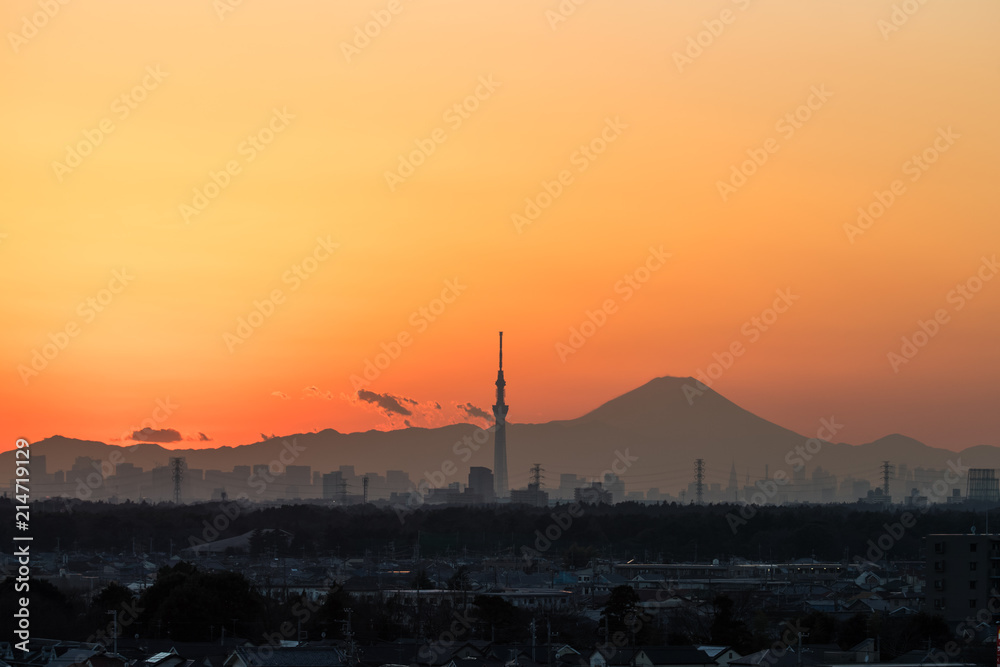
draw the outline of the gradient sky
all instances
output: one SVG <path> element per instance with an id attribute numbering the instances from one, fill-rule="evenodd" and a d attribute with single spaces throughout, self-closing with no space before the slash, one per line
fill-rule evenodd
<path id="1" fill-rule="evenodd" d="M 7 44 L 1 55 L 0 268 L 3 278 L 0 449 L 57 434 L 116 443 L 148 419 L 185 439 L 167 446 L 243 444 L 270 433 L 402 427 L 403 417 L 359 398 L 350 379 L 402 332 L 412 340 L 365 389 L 396 397 L 415 426 L 468 420 L 461 404 L 489 410 L 496 370 L 496 331 L 504 329 L 511 422 L 572 418 L 659 375 L 696 375 L 737 342 L 745 347 L 711 387 L 758 415 L 810 436 L 830 414 L 846 426 L 838 437 L 858 444 L 898 431 L 935 446 L 999 445 L 1000 282 L 987 262 L 1000 252 L 996 180 L 1000 138 L 1000 5 L 993 0 L 925 3 L 910 17 L 887 1 L 804 2 L 793 0 L 587 2 L 556 23 L 559 2 L 399 0 L 346 2 L 245 0 L 229 13 L 227 0 L 75 0 L 45 18 L 37 1 L 8 0 L 0 9 Z M 615 310 L 572 355 L 556 347 L 610 298 Z M 181 210 L 231 161 L 239 170 L 204 210 L 192 217 Z M 275 289 L 284 298 L 244 342 L 225 338 Z M 861 234 L 846 230 L 896 179 L 905 190 Z M 528 225 L 511 219 L 565 170 L 562 192 Z M 944 322 L 906 364 L 889 358 L 938 311 Z M 778 290 L 790 290 L 798 299 L 757 337 L 751 320 L 773 304 Z M 403 182 L 387 183 L 386 172 L 429 140 L 435 147 Z M 671 257 L 630 295 L 622 282 L 661 247 Z M 319 237 L 340 246 L 298 285 L 292 272 L 317 250 Z M 424 328 L 419 313 L 446 290 L 446 281 L 457 281 L 461 292 Z M 718 185 L 753 154 L 764 163 L 724 198 Z M 23 371 L 68 326 L 75 332 L 36 375 Z M 354 53 L 345 47 L 378 16 L 386 23 Z M 603 134 L 612 140 L 590 160 L 579 150 Z M 67 172 L 67 150 L 82 143 L 87 156 Z M 937 160 L 923 171 L 908 161 L 926 151 Z M 464 117 L 448 111 L 476 92 Z M 258 133 L 269 142 L 258 151 L 244 141 Z M 972 299 L 951 291 L 971 280 Z M 169 397 L 170 415 L 155 409 Z M 99 313 L 86 300 L 106 300 Z"/>

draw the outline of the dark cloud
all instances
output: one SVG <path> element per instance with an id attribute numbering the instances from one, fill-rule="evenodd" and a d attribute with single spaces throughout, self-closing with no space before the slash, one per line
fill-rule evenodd
<path id="1" fill-rule="evenodd" d="M 483 410 L 475 406 L 470 402 L 463 405 L 459 404 L 458 407 L 470 416 L 473 417 L 485 419 L 490 419 L 491 415 Z"/>
<path id="2" fill-rule="evenodd" d="M 359 399 L 376 405 L 389 415 L 395 414 L 406 416 L 411 416 L 412 412 L 401 404 L 397 398 L 388 394 L 380 394 L 362 389 L 357 394 Z"/>
<path id="3" fill-rule="evenodd" d="M 199 436 L 198 440 L 201 441 L 211 441 L 212 439 L 205 434 L 201 432 L 199 432 L 198 436 Z"/>
<path id="4" fill-rule="evenodd" d="M 440 403 L 436 402 L 434 402 L 434 405 L 435 409 L 440 410 L 442 410 L 443 409 Z"/>
<path id="5" fill-rule="evenodd" d="M 141 430 L 132 432 L 131 439 L 135 441 L 159 443 L 176 442 L 182 440 L 180 433 L 176 430 L 172 429 L 153 429 L 146 427 Z"/>

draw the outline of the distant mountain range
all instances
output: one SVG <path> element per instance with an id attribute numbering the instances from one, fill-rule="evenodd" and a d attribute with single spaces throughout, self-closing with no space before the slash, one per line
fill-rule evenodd
<path id="1" fill-rule="evenodd" d="M 790 476 L 798 458 L 808 456 L 807 471 L 818 465 L 834 474 L 877 482 L 882 460 L 913 467 L 945 469 L 950 460 L 972 467 L 1000 468 L 1000 447 L 974 446 L 959 452 L 931 447 L 897 433 L 863 445 L 815 441 L 749 413 L 710 388 L 701 388 L 693 378 L 664 377 L 655 379 L 575 419 L 535 424 L 507 424 L 509 470 L 512 489 L 527 485 L 529 467 L 538 462 L 545 471 L 545 487 L 558 486 L 560 473 L 571 473 L 590 479 L 598 478 L 616 462 L 618 471 L 629 461 L 624 477 L 630 489 L 658 488 L 675 493 L 692 479 L 695 458 L 705 459 L 708 482 L 720 482 L 725 489 L 733 464 L 741 484 L 764 477 L 765 464 L 772 475 L 781 469 Z M 405 469 L 415 482 L 429 474 L 437 486 L 456 481 L 466 483 L 469 465 L 493 467 L 492 437 L 470 423 L 430 429 L 413 427 L 389 431 L 340 433 L 332 429 L 285 436 L 242 446 L 205 449 L 166 449 L 150 442 L 126 447 L 56 436 L 32 444 L 32 453 L 46 455 L 48 471 L 70 468 L 78 455 L 107 460 L 119 448 L 123 460 L 148 470 L 156 465 L 166 465 L 171 456 L 184 456 L 190 468 L 230 470 L 235 466 L 265 463 L 278 459 L 324 472 L 353 464 L 357 473 Z M 13 451 L 0 455 L 5 470 L 14 470 Z"/>

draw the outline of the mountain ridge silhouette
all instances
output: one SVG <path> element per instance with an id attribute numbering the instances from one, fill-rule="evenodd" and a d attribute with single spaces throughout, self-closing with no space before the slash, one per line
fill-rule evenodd
<path id="1" fill-rule="evenodd" d="M 727 485 L 731 466 L 736 465 L 740 485 L 764 477 L 765 465 L 771 475 L 782 469 L 791 477 L 794 463 L 810 438 L 758 417 L 690 377 L 657 377 L 575 418 L 538 423 L 508 423 L 508 454 L 511 489 L 526 486 L 530 465 L 540 463 L 546 472 L 545 487 L 558 487 L 560 474 L 569 473 L 596 480 L 626 453 L 637 460 L 623 474 L 629 489 L 659 488 L 673 493 L 693 479 L 693 460 L 704 458 L 708 472 L 706 482 Z M 354 465 L 356 473 L 406 470 L 414 482 L 445 470 L 448 482 L 466 482 L 469 465 L 493 467 L 492 436 L 475 424 L 461 423 L 432 428 L 420 427 L 345 433 L 329 428 L 317 432 L 293 434 L 241 445 L 193 449 L 168 449 L 152 442 L 121 446 L 55 435 L 32 444 L 32 453 L 46 455 L 48 470 L 69 469 L 78 455 L 107 460 L 117 448 L 123 460 L 148 470 L 155 465 L 166 465 L 171 456 L 185 456 L 189 468 L 231 470 L 234 466 L 266 463 L 279 459 L 283 451 L 294 453 L 293 465 L 310 465 L 314 471 L 326 472 L 342 465 Z M 897 433 L 861 445 L 823 441 L 807 463 L 807 473 L 817 466 L 840 477 L 848 475 L 878 483 L 880 462 L 887 459 L 898 465 L 943 469 L 953 460 L 972 467 L 999 467 L 1000 448 L 981 444 L 959 451 L 936 448 Z M 14 454 L 10 451 L 0 454 L 0 459 Z"/>

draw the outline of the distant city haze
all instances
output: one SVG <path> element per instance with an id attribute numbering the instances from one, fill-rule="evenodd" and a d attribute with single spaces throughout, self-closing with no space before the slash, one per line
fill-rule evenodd
<path id="1" fill-rule="evenodd" d="M 537 424 L 508 424 L 507 455 L 510 489 L 530 488 L 532 465 L 540 465 L 541 486 L 551 501 L 573 499 L 574 491 L 598 481 L 609 494 L 607 501 L 694 501 L 694 460 L 704 461 L 704 502 L 745 502 L 762 493 L 757 502 L 883 502 L 884 466 L 889 465 L 888 494 L 897 502 L 945 503 L 966 494 L 968 468 L 994 469 L 998 450 L 987 445 L 957 452 L 935 448 L 897 433 L 860 445 L 845 444 L 838 435 L 844 426 L 835 416 L 820 417 L 807 434 L 795 433 L 744 410 L 710 388 L 701 389 L 693 378 L 657 378 L 575 419 Z M 168 450 L 151 443 L 122 447 L 59 437 L 34 443 L 36 494 L 84 499 L 140 497 L 163 501 L 174 497 L 169 457 L 184 455 L 186 468 L 182 500 L 245 496 L 254 501 L 320 498 L 340 502 L 362 502 L 365 476 L 369 477 L 368 498 L 409 510 L 427 503 L 491 503 L 491 496 L 447 498 L 447 491 L 462 492 L 469 486 L 492 490 L 492 476 L 473 478 L 495 465 L 490 429 L 464 424 L 432 429 L 417 428 L 345 434 L 330 430 L 277 437 L 238 447 Z M 545 499 L 523 500 L 518 501 L 544 505 Z M 0 463 L 13 456 L 4 452 Z M 471 467 L 481 471 L 470 478 Z"/>

